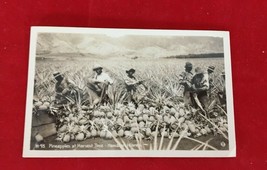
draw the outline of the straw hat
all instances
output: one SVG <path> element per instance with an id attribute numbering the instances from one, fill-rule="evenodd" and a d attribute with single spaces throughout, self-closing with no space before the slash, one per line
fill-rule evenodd
<path id="1" fill-rule="evenodd" d="M 62 77 L 62 75 L 58 72 L 54 72 L 56 73 L 53 73 L 54 78 L 56 78 L 60 76 Z"/>
<path id="2" fill-rule="evenodd" d="M 214 72 L 215 68 L 214 66 L 209 66 L 207 70 L 213 72 Z"/>
<path id="3" fill-rule="evenodd" d="M 205 72 L 199 67 L 198 66 L 195 70 L 195 74 L 203 74 Z"/>
<path id="4" fill-rule="evenodd" d="M 127 74 L 131 73 L 135 73 L 135 69 L 131 68 L 130 70 L 126 70 L 126 72 Z"/>
<path id="5" fill-rule="evenodd" d="M 103 69 L 103 67 L 102 66 L 98 64 L 94 64 L 93 67 L 93 71 L 94 71 L 98 69 Z"/>

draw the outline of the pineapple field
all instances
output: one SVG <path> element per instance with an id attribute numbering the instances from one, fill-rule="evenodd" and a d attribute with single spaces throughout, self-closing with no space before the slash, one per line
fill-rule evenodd
<path id="1" fill-rule="evenodd" d="M 209 65 L 215 66 L 214 76 L 219 79 L 221 73 L 224 69 L 224 62 L 223 58 L 180 59 L 174 59 L 160 58 L 151 60 L 147 59 L 118 59 L 114 58 L 110 59 L 57 60 L 50 59 L 36 60 L 34 87 L 33 108 L 32 113 L 34 117 L 41 119 L 42 114 L 47 114 L 50 118 L 54 120 L 55 127 L 54 132 L 50 135 L 44 136 L 32 131 L 31 149 L 38 150 L 51 150 L 60 149 L 71 150 L 75 149 L 88 150 L 229 150 L 228 137 L 228 121 L 226 105 L 221 104 L 217 98 L 216 90 L 213 91 L 215 97 L 210 100 L 210 105 L 207 111 L 209 117 L 202 113 L 201 109 L 192 107 L 185 106 L 183 99 L 180 93 L 181 88 L 179 84 L 179 74 L 184 71 L 185 62 L 189 61 L 193 64 L 193 68 L 200 67 L 206 70 Z M 101 65 L 106 73 L 110 75 L 114 82 L 109 88 L 108 93 L 109 99 L 105 102 L 92 107 L 93 99 L 88 90 L 88 79 L 94 76 L 93 65 L 97 63 Z M 138 80 L 143 80 L 146 90 L 141 99 L 137 103 L 127 102 L 127 93 L 123 77 L 126 75 L 125 71 L 129 69 L 133 67 L 136 71 L 135 75 Z M 54 72 L 59 72 L 72 84 L 67 88 L 70 92 L 68 96 L 65 96 L 66 102 L 59 104 L 56 97 L 55 86 L 56 82 L 53 76 Z"/>

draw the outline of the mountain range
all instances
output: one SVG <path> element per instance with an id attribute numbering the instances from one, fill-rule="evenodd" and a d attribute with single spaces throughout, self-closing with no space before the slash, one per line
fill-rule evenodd
<path id="1" fill-rule="evenodd" d="M 82 34 L 50 33 L 42 33 L 38 35 L 36 53 L 41 55 L 42 57 L 46 56 L 70 53 L 73 54 L 77 53 L 84 54 L 90 54 L 95 56 L 110 57 L 117 57 L 115 58 L 124 57 L 151 57 L 153 58 L 158 57 L 162 57 L 178 55 L 196 54 L 219 53 L 223 53 L 223 39 L 218 37 L 200 37 L 164 36 L 151 36 L 131 35 L 127 35 L 119 37 L 113 37 L 108 35 L 102 34 Z"/>

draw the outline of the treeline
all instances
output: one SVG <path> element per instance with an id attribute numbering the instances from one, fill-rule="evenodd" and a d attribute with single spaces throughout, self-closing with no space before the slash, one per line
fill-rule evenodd
<path id="1" fill-rule="evenodd" d="M 196 54 L 180 55 L 176 55 L 165 57 L 168 58 L 179 58 L 177 59 L 186 58 L 222 58 L 224 57 L 224 53 L 210 53 L 206 54 Z"/>

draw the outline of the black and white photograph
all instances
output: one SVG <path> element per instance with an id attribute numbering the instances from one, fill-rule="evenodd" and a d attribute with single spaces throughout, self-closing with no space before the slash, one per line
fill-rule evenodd
<path id="1" fill-rule="evenodd" d="M 118 29 L 47 27 L 31 27 L 31 34 L 25 127 L 23 157 L 30 157 L 234 157 L 236 153 L 234 122 L 229 31 L 194 31 L 170 30 Z"/>

